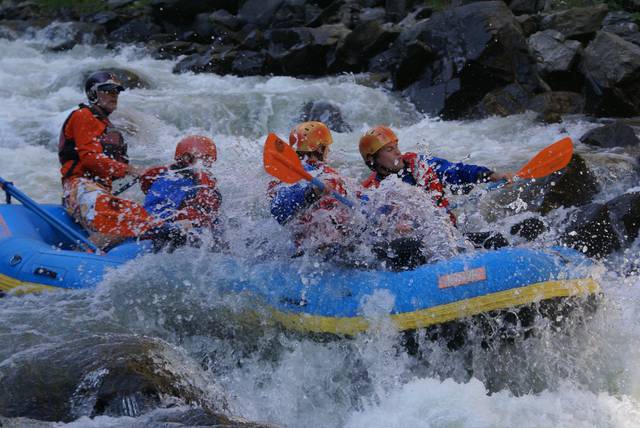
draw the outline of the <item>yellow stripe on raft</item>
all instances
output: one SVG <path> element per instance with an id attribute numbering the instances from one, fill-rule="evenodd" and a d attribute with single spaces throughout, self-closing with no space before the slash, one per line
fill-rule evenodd
<path id="1" fill-rule="evenodd" d="M 0 273 L 0 291 L 13 294 L 18 295 L 47 291 L 51 291 L 62 290 L 62 288 L 35 283 L 23 282 Z"/>
<path id="2" fill-rule="evenodd" d="M 569 280 L 548 281 L 467 299 L 453 303 L 441 305 L 408 313 L 391 314 L 390 318 L 399 330 L 409 330 L 422 328 L 494 310 L 499 310 L 518 306 L 549 299 L 576 296 L 585 296 L 598 293 L 600 288 L 595 280 L 589 278 Z M 289 313 L 273 310 L 273 316 L 286 328 L 303 332 L 329 333 L 347 335 L 353 335 L 368 330 L 369 322 L 363 317 L 331 317 L 317 316 L 301 313 Z"/>

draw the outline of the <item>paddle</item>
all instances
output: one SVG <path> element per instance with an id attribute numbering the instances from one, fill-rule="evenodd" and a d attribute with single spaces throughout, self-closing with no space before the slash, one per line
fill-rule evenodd
<path id="1" fill-rule="evenodd" d="M 113 196 L 118 196 L 133 186 L 139 181 L 141 177 L 139 176 L 138 176 L 134 178 L 129 182 L 123 185 L 117 190 L 113 192 Z"/>
<path id="2" fill-rule="evenodd" d="M 546 147 L 539 152 L 517 172 L 511 180 L 512 182 L 524 179 L 535 179 L 547 176 L 567 166 L 571 159 L 573 154 L 573 144 L 571 138 L 566 137 Z M 494 190 L 508 184 L 508 180 L 504 179 L 488 185 L 487 190 Z"/>
<path id="3" fill-rule="evenodd" d="M 264 148 L 263 157 L 263 162 L 265 171 L 272 176 L 286 183 L 292 184 L 304 179 L 309 181 L 315 186 L 324 192 L 325 184 L 305 171 L 294 149 L 288 144 L 282 140 L 274 133 L 270 133 L 267 137 Z M 353 208 L 354 203 L 334 190 L 332 190 L 332 196 L 348 207 Z"/>
<path id="4" fill-rule="evenodd" d="M 51 226 L 62 234 L 68 239 L 79 244 L 80 244 L 96 253 L 100 254 L 101 250 L 94 244 L 85 237 L 75 230 L 66 225 L 47 212 L 34 201 L 15 187 L 12 183 L 7 181 L 0 177 L 0 187 L 5 190 L 6 193 L 14 197 L 19 201 L 27 208 L 39 216 Z"/>

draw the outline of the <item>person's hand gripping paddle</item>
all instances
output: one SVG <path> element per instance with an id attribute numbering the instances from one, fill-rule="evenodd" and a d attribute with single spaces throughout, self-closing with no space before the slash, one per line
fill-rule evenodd
<path id="1" fill-rule="evenodd" d="M 304 179 L 309 181 L 323 192 L 325 188 L 324 183 L 316 178 L 312 177 L 304 168 L 294 149 L 272 132 L 267 137 L 264 148 L 263 157 L 264 168 L 267 173 L 285 183 L 292 184 Z M 332 196 L 342 203 L 351 208 L 355 207 L 353 202 L 334 190 L 331 190 Z"/>

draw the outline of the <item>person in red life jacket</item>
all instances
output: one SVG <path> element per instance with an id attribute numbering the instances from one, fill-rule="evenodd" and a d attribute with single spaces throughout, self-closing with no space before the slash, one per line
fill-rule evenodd
<path id="1" fill-rule="evenodd" d="M 391 175 L 396 175 L 404 182 L 414 186 L 421 187 L 430 194 L 435 204 L 441 208 L 448 209 L 449 203 L 445 195 L 443 183 L 455 185 L 474 184 L 511 178 L 512 174 L 497 173 L 483 166 L 451 162 L 445 159 L 411 152 L 401 153 L 398 147 L 398 137 L 389 127 L 380 125 L 367 131 L 361 138 L 359 142 L 359 151 L 366 165 L 372 170 L 371 175 L 361 184 L 366 188 L 377 188 L 384 179 Z M 481 232 L 467 235 L 474 243 L 479 243 L 486 248 L 497 248 L 508 245 L 505 238 L 498 234 L 493 234 L 489 232 Z M 456 216 L 449 211 L 451 221 L 456 225 Z"/>
<path id="2" fill-rule="evenodd" d="M 63 204 L 70 215 L 90 233 L 90 239 L 102 247 L 112 245 L 126 238 L 139 237 L 162 226 L 160 222 L 149 215 L 141 205 L 112 195 L 112 181 L 130 175 L 135 177 L 143 174 L 144 168 L 130 164 L 127 155 L 127 148 L 122 135 L 110 122 L 109 116 L 117 107 L 119 93 L 123 91 L 124 87 L 113 73 L 102 71 L 91 73 L 85 83 L 85 92 L 89 101 L 88 105 L 82 104 L 67 117 L 61 129 L 58 151 L 61 168 L 63 192 Z"/>
<path id="3" fill-rule="evenodd" d="M 306 171 L 326 184 L 324 192 L 305 181 L 290 185 L 274 181 L 269 184 L 268 195 L 271 199 L 271 214 L 282 225 L 286 224 L 291 226 L 294 232 L 296 245 L 300 247 L 303 243 L 307 246 L 322 249 L 342 241 L 346 232 L 344 228 L 348 220 L 349 214 L 348 209 L 330 195 L 332 189 L 346 196 L 347 192 L 344 181 L 336 171 L 325 164 L 333 139 L 327 126 L 320 122 L 311 121 L 298 124 L 290 133 L 289 142 L 295 149 Z"/>
<path id="4" fill-rule="evenodd" d="M 144 206 L 149 213 L 167 222 L 174 222 L 189 223 L 188 227 L 212 229 L 218 224 L 218 212 L 222 198 L 216 187 L 216 179 L 205 172 L 212 167 L 217 158 L 217 150 L 213 141 L 208 137 L 197 135 L 184 137 L 177 145 L 175 152 L 175 163 L 167 167 L 158 167 L 146 172 L 141 181 L 142 190 L 146 194 Z"/>

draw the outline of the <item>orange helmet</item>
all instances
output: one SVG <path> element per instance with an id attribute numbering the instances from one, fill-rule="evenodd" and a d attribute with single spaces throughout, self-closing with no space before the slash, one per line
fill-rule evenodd
<path id="1" fill-rule="evenodd" d="M 379 125 L 367 131 L 360 139 L 359 144 L 359 151 L 364 161 L 367 162 L 367 156 L 374 155 L 384 146 L 391 143 L 397 146 L 398 142 L 398 138 L 394 132 L 389 127 L 381 125 Z"/>
<path id="2" fill-rule="evenodd" d="M 308 122 L 303 122 L 292 129 L 289 138 L 289 144 L 294 147 L 297 152 L 311 152 L 318 151 L 320 147 L 332 145 L 333 141 L 330 131 L 323 123 L 315 121 L 310 121 Z"/>
<path id="3" fill-rule="evenodd" d="M 177 144 L 175 154 L 175 160 L 179 162 L 184 155 L 189 154 L 195 158 L 208 159 L 213 161 L 217 161 L 217 150 L 213 140 L 207 137 L 198 135 L 186 136 Z"/>

